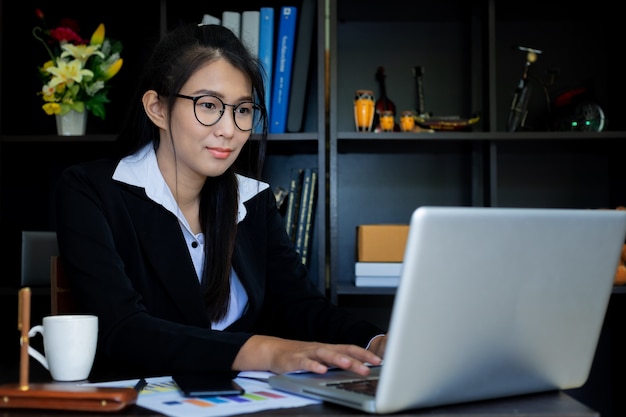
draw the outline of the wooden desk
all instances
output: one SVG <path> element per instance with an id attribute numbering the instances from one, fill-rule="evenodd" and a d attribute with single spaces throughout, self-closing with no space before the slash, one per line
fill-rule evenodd
<path id="1" fill-rule="evenodd" d="M 600 417 L 600 414 L 563 392 L 550 392 L 540 394 L 505 398 L 501 399 L 468 403 L 449 406 L 415 410 L 394 414 L 392 416 L 470 417 Z M 114 417 L 141 416 L 164 417 L 162 414 L 136 406 L 132 406 L 118 413 L 98 413 L 34 410 L 0 409 L 0 417 L 52 417 L 65 416 L 78 417 L 95 416 L 104 417 L 109 416 Z M 238 414 L 251 416 L 266 415 L 295 416 L 317 415 L 330 416 L 361 415 L 368 416 L 372 415 L 345 407 L 328 403 L 323 403 L 303 407 L 268 410 L 249 414 Z M 0 384 L 13 382 L 17 381 L 18 371 L 16 364 L 0 364 Z M 49 373 L 35 361 L 31 361 L 30 372 L 32 381 L 49 382 Z"/>
<path id="2" fill-rule="evenodd" d="M 598 413 L 577 401 L 563 392 L 553 392 L 549 393 L 496 400 L 483 401 L 452 406 L 412 410 L 391 415 L 395 417 L 402 416 L 459 417 L 505 417 L 509 416 L 520 417 L 600 417 Z M 348 415 L 371 415 L 340 406 L 324 403 L 305 407 L 288 409 L 272 410 L 256 414 L 292 416 L 309 415 L 341 416 Z"/>
<path id="3" fill-rule="evenodd" d="M 417 410 L 393 414 L 394 417 L 403 416 L 460 417 L 599 417 L 598 413 L 590 409 L 562 392 L 552 392 L 543 394 L 495 400 L 477 402 L 460 405 Z M 137 406 L 133 406 L 119 413 L 100 413 L 68 412 L 33 410 L 0 410 L 0 417 L 19 417 L 98 416 L 103 417 L 109 415 L 114 417 L 135 416 L 162 417 L 163 415 Z M 327 416 L 363 415 L 372 416 L 344 407 L 324 403 L 304 407 L 270 410 L 249 414 L 238 414 L 244 416 L 272 415 L 289 416 L 320 415 Z"/>

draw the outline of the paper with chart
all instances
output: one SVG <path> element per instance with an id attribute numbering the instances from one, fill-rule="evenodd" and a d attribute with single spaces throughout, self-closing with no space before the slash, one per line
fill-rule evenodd
<path id="1" fill-rule="evenodd" d="M 241 395 L 210 397 L 198 397 L 192 398 L 184 397 L 170 376 L 146 378 L 147 384 L 138 396 L 137 405 L 163 414 L 172 417 L 212 417 L 227 416 L 273 409 L 298 407 L 319 403 L 319 401 L 289 394 L 274 389 L 262 378 L 254 379 L 243 377 L 236 377 L 236 382 L 244 388 L 245 393 Z M 134 387 L 138 380 L 125 380 L 91 384 L 89 385 L 124 387 Z"/>

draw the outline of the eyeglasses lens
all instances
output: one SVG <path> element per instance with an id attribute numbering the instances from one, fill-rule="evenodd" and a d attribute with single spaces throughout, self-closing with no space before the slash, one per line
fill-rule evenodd
<path id="1" fill-rule="evenodd" d="M 233 114 L 235 123 L 240 130 L 245 131 L 251 130 L 260 122 L 261 114 L 260 107 L 256 104 L 252 102 L 243 102 L 236 105 L 225 104 L 218 98 L 214 96 L 206 95 L 197 98 L 195 108 L 195 115 L 199 122 L 205 125 L 209 126 L 218 122 L 224 113 L 226 105 L 233 107 Z"/>

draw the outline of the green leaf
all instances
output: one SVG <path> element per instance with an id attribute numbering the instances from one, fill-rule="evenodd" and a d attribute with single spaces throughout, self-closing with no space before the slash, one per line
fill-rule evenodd
<path id="1" fill-rule="evenodd" d="M 85 111 L 85 106 L 84 102 L 78 101 L 79 102 L 74 102 L 74 103 L 70 105 L 71 109 L 77 112 L 81 112 Z"/>

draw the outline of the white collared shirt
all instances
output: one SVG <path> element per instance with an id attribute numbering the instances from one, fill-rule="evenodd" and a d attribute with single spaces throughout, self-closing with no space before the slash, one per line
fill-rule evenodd
<path id="1" fill-rule="evenodd" d="M 178 219 L 199 280 L 202 275 L 204 262 L 204 233 L 194 235 L 186 219 L 180 210 L 172 193 L 159 170 L 155 152 L 152 144 L 149 144 L 133 155 L 127 156 L 120 161 L 113 175 L 113 179 L 135 186 L 144 188 L 148 197 L 174 214 Z M 226 317 L 219 322 L 212 323 L 212 329 L 222 330 L 242 316 L 248 301 L 248 296 L 235 271 L 231 267 L 231 287 L 229 307 Z M 247 213 L 244 203 L 263 190 L 269 188 L 269 184 L 247 177 L 237 175 L 239 190 L 238 222 L 242 221 Z"/>

